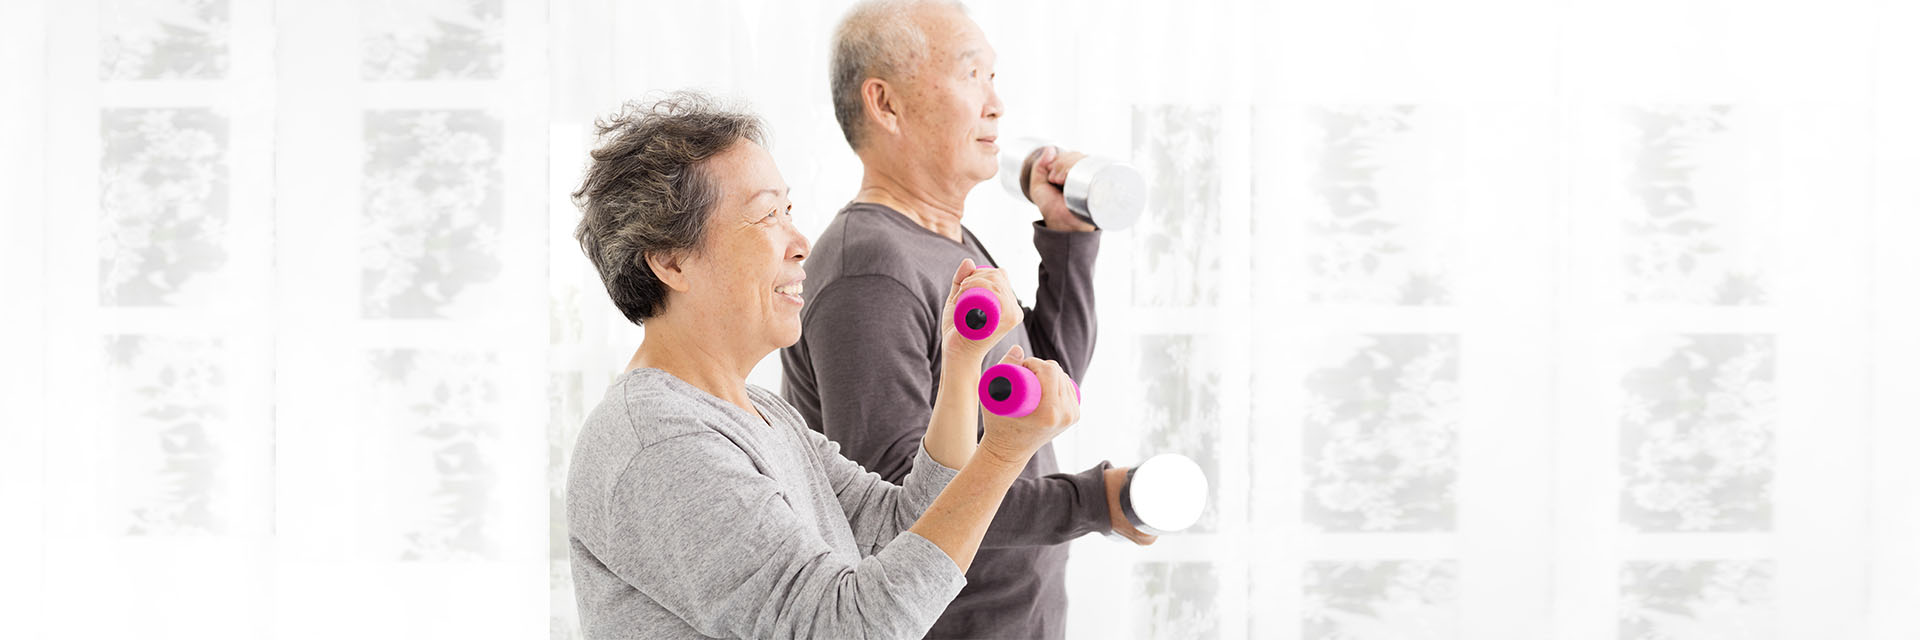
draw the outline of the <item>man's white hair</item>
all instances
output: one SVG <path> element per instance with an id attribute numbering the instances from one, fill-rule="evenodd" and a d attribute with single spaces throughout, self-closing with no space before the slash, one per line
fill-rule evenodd
<path id="1" fill-rule="evenodd" d="M 927 5 L 951 7 L 965 13 L 965 6 L 955 0 L 865 0 L 850 8 L 835 30 L 830 67 L 830 83 L 835 116 L 848 143 L 857 151 L 862 143 L 864 120 L 861 86 L 867 78 L 874 78 L 896 82 L 907 77 L 922 61 L 928 50 L 927 36 L 914 19 L 915 10 Z"/>

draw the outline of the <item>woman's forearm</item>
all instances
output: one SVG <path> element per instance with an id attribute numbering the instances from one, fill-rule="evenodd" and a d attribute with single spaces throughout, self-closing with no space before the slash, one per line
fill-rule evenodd
<path id="1" fill-rule="evenodd" d="M 981 373 L 979 362 L 966 362 L 956 358 L 943 359 L 937 396 L 923 442 L 929 454 L 936 462 L 953 469 L 964 469 L 974 455 L 977 441 L 978 413 L 977 387 Z"/>
<path id="2" fill-rule="evenodd" d="M 974 455 L 909 530 L 933 543 L 948 555 L 963 573 L 969 569 L 987 529 L 998 510 L 1008 490 L 1024 468 L 1031 453 L 1021 456 L 1011 456 L 979 447 Z"/>

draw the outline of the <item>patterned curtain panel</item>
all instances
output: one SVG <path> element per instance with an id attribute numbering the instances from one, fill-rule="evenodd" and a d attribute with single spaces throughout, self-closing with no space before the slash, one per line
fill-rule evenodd
<path id="1" fill-rule="evenodd" d="M 1063 469 L 1182 452 L 1213 480 L 1199 524 L 1145 549 L 1096 536 L 1071 543 L 1069 637 L 1367 640 L 1534 638 L 1636 640 L 1920 637 L 1920 372 L 1920 150 L 1920 6 L 1863 0 L 1754 6 L 1698 2 L 1473 0 L 1433 3 L 1072 1 L 968 3 L 996 50 L 1005 136 L 1035 136 L 1130 161 L 1148 177 L 1147 212 L 1134 228 L 1105 232 L 1097 277 L 1101 334 L 1082 425 L 1056 443 Z M 695 87 L 736 99 L 763 115 L 802 230 L 816 234 L 857 189 L 861 169 L 839 134 L 825 86 L 829 36 L 847 2 L 536 0 L 15 0 L 0 9 L 0 430 L 0 638 L 580 638 L 567 556 L 564 487 L 574 435 L 642 336 L 613 309 L 575 241 L 572 202 L 595 118 L 656 92 Z M 971 194 L 967 222 L 1028 292 L 1036 285 L 1030 208 L 990 182 Z M 777 389 L 780 367 L 769 359 L 750 380 Z"/>

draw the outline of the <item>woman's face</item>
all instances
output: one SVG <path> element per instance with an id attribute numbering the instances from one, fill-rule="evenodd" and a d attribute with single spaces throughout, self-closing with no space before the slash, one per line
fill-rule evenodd
<path id="1" fill-rule="evenodd" d="M 808 241 L 793 224 L 788 188 L 768 152 L 757 143 L 744 140 L 709 160 L 706 170 L 723 195 L 710 212 L 702 247 L 683 262 L 689 287 L 682 295 L 702 324 L 720 330 L 719 335 L 736 353 L 754 359 L 797 342 L 800 334 L 801 280 L 805 279 L 801 264 L 810 249 Z"/>

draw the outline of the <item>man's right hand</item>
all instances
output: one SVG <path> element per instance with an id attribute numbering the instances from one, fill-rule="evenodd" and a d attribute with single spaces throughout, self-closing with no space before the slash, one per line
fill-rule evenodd
<path id="1" fill-rule="evenodd" d="M 1103 472 L 1106 488 L 1106 496 L 1109 509 L 1110 526 L 1113 533 L 1125 538 L 1139 546 L 1151 545 L 1157 540 L 1157 536 L 1140 531 L 1127 519 L 1121 507 L 1119 497 L 1122 489 L 1126 483 L 1129 467 L 1110 467 Z"/>

